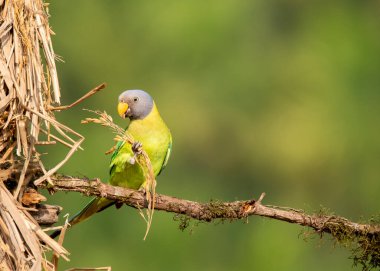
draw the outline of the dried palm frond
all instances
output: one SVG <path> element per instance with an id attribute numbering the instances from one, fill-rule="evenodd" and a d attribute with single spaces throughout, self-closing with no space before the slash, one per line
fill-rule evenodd
<path id="1" fill-rule="evenodd" d="M 0 270 L 54 270 L 54 265 L 47 261 L 43 254 L 47 251 L 53 251 L 55 255 L 66 258 L 68 253 L 62 246 L 47 235 L 22 205 L 23 194 L 26 189 L 33 186 L 33 182 L 39 183 L 45 181 L 49 181 L 50 176 L 60 168 L 79 147 L 84 138 L 76 132 L 55 120 L 52 108 L 60 103 L 60 91 L 55 62 L 56 56 L 53 50 L 51 38 L 52 32 L 48 23 L 47 5 L 41 0 L 9 0 L 0 2 L 0 156 Z M 36 147 L 41 144 L 54 146 L 57 142 L 69 147 L 69 152 L 55 167 L 46 171 Z M 37 168 L 45 173 L 41 176 L 34 176 Z"/>

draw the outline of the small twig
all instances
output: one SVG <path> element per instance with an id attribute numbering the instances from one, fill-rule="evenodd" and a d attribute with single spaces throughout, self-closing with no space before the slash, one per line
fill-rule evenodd
<path id="1" fill-rule="evenodd" d="M 58 244 L 63 245 L 63 243 L 66 231 L 69 225 L 68 221 L 68 217 L 66 214 L 66 218 L 65 223 L 61 231 L 61 233 L 58 240 Z M 54 270 L 58 270 L 59 258 L 59 254 L 53 252 L 52 263 L 54 266 Z"/>
<path id="2" fill-rule="evenodd" d="M 69 105 L 55 107 L 51 106 L 50 106 L 47 108 L 51 111 L 65 110 L 71 108 L 80 103 L 84 100 L 90 97 L 99 91 L 105 88 L 107 84 L 103 83 L 102 84 L 94 88 L 88 92 L 83 96 L 71 104 Z"/>
<path id="3" fill-rule="evenodd" d="M 39 141 L 35 142 L 35 145 L 55 145 L 56 143 L 56 141 Z"/>
<path id="4" fill-rule="evenodd" d="M 110 266 L 109 267 L 105 267 L 89 268 L 71 268 L 64 271 L 95 271 L 99 270 L 110 271 L 112 270 Z"/>
<path id="5" fill-rule="evenodd" d="M 56 226 L 54 227 L 48 227 L 41 229 L 45 232 L 46 232 L 58 230 L 62 230 L 63 228 L 63 226 Z"/>
<path id="6" fill-rule="evenodd" d="M 50 137 L 56 140 L 65 146 L 71 149 L 72 147 L 73 149 L 73 145 L 72 145 L 68 143 L 56 136 L 45 130 L 41 128 L 40 127 L 40 131 L 47 135 L 49 138 L 50 140 Z M 79 149 L 83 150 L 80 146 Z"/>
<path id="7" fill-rule="evenodd" d="M 17 143 L 15 142 L 13 142 L 11 146 L 7 149 L 3 156 L 2 158 L 1 156 L 0 163 L 1 163 L 7 160 L 9 156 L 13 151 Z"/>
<path id="8" fill-rule="evenodd" d="M 256 204 L 261 204 L 262 201 L 266 194 L 265 193 L 264 191 L 260 196 L 258 200 L 257 199 Z"/>
<path id="9" fill-rule="evenodd" d="M 65 164 L 72 155 L 80 145 L 83 142 L 84 138 L 82 138 L 78 140 L 76 144 L 74 144 L 72 149 L 68 152 L 62 161 L 60 162 L 54 167 L 48 171 L 42 176 L 38 179 L 34 181 L 34 184 L 37 185 L 41 183 L 45 180 L 47 179 L 58 170 L 61 166 Z"/>
<path id="10" fill-rule="evenodd" d="M 26 185 L 25 180 L 27 180 L 26 178 L 26 174 L 32 154 L 32 152 L 34 144 L 33 140 L 32 140 L 30 149 L 29 150 L 27 154 L 27 157 L 24 163 L 23 169 L 20 176 L 17 187 L 13 194 L 15 198 L 17 198 L 22 195 L 19 193 L 21 192 L 21 188 Z"/>
<path id="11" fill-rule="evenodd" d="M 113 153 L 116 149 L 116 145 L 114 146 L 105 152 L 105 155 L 108 155 Z"/>

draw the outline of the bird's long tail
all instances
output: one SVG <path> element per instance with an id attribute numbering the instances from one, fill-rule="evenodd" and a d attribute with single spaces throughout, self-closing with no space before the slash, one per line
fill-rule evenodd
<path id="1" fill-rule="evenodd" d="M 83 221 L 84 221 L 94 214 L 100 212 L 109 207 L 116 203 L 115 202 L 111 200 L 104 198 L 94 198 L 78 213 L 69 219 L 69 221 L 70 227 Z M 61 231 L 62 230 L 55 230 L 49 237 L 54 238 L 60 235 Z"/>

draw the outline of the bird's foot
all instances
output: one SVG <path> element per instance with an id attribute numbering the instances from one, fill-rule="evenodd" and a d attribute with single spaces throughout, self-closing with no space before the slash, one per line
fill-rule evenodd
<path id="1" fill-rule="evenodd" d="M 144 184 L 142 184 L 138 190 L 138 191 L 143 193 L 145 196 L 148 190 L 148 188 L 145 182 Z"/>
<path id="2" fill-rule="evenodd" d="M 138 190 L 138 191 L 143 193 L 145 197 L 149 193 L 150 196 L 155 190 L 155 188 L 157 184 L 156 180 L 154 180 L 153 186 L 155 187 L 151 187 L 151 185 L 146 181 L 142 184 Z"/>
<path id="3" fill-rule="evenodd" d="M 116 209 L 120 209 L 123 205 L 125 203 L 121 202 L 116 202 L 115 205 Z"/>
<path id="4" fill-rule="evenodd" d="M 135 141 L 132 145 L 132 150 L 136 156 L 137 155 L 138 155 L 142 153 L 142 143 L 138 141 Z"/>
<path id="5" fill-rule="evenodd" d="M 141 154 L 142 152 L 142 143 L 138 141 L 135 141 L 132 145 L 132 147 L 131 147 L 134 154 L 133 157 L 129 160 L 131 161 L 129 161 L 131 165 L 134 165 L 137 160 L 137 156 Z"/>

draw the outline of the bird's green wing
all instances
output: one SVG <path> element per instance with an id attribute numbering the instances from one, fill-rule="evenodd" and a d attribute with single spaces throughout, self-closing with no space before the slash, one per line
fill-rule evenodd
<path id="1" fill-rule="evenodd" d="M 117 156 L 119 153 L 121 149 L 125 143 L 125 141 L 118 141 L 116 145 L 115 151 L 112 154 L 110 164 L 110 168 L 109 172 L 111 176 L 112 174 L 112 172 L 115 166 L 114 161 Z M 125 131 L 128 129 L 130 122 L 125 129 Z"/>
<path id="2" fill-rule="evenodd" d="M 112 172 L 115 166 L 115 164 L 113 163 L 119 152 L 122 147 L 125 143 L 125 141 L 119 141 L 116 146 L 116 148 L 114 152 L 112 153 L 110 165 L 110 170 L 109 172 L 111 176 L 112 174 Z"/>
<path id="3" fill-rule="evenodd" d="M 166 166 L 170 157 L 172 149 L 172 138 L 170 134 L 170 138 L 167 150 L 166 155 L 160 170 L 158 174 L 157 173 L 157 177 L 163 170 Z"/>
<path id="4" fill-rule="evenodd" d="M 117 142 L 115 150 L 112 154 L 111 159 L 111 164 L 112 162 L 115 158 L 124 144 L 126 142 L 124 141 L 118 141 L 118 144 Z"/>

